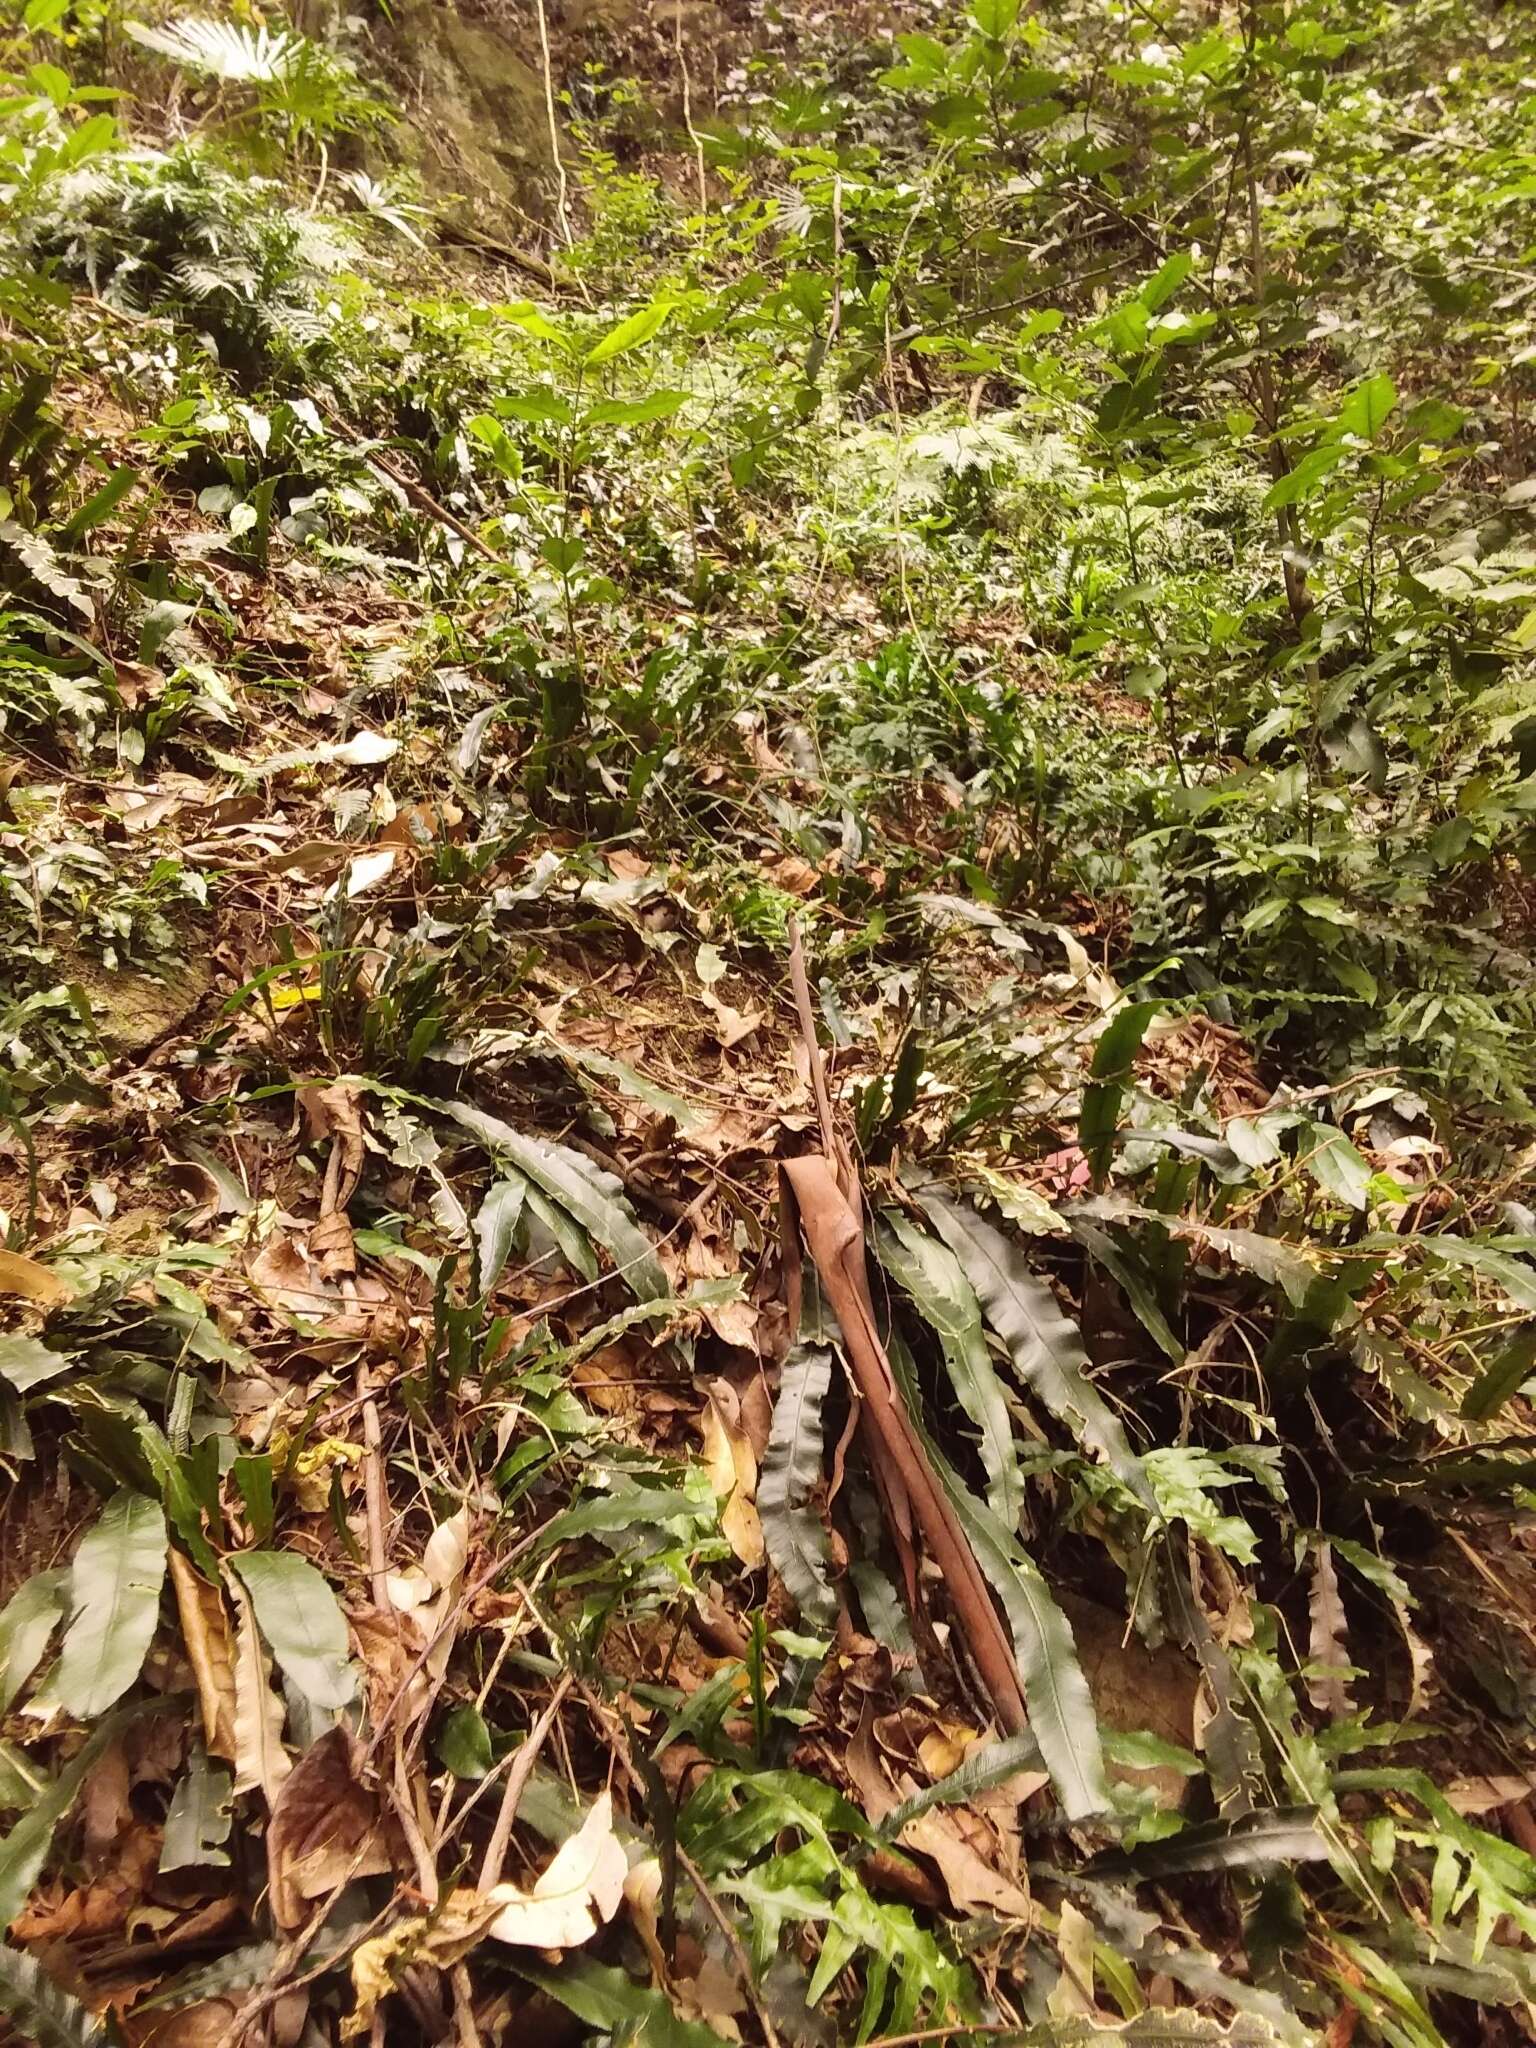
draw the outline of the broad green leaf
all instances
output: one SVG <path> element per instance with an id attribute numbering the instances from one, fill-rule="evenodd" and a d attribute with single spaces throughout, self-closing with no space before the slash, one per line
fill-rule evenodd
<path id="1" fill-rule="evenodd" d="M 233 1555 L 228 1560 L 250 1594 L 260 1631 L 285 1675 L 315 1707 L 334 1710 L 348 1705 L 356 1694 L 356 1674 L 350 1662 L 346 1621 L 329 1583 L 313 1565 L 291 1552 L 250 1551 Z"/>
<path id="2" fill-rule="evenodd" d="M 1360 1211 L 1366 1208 L 1372 1169 L 1344 1133 L 1332 1126 L 1312 1122 L 1304 1131 L 1301 1141 L 1305 1166 L 1322 1189 L 1350 1207 Z"/>
<path id="3" fill-rule="evenodd" d="M 896 1806 L 880 1821 L 877 1832 L 886 1841 L 894 1841 L 911 1820 L 938 1805 L 969 1802 L 976 1794 L 992 1788 L 1021 1773 L 1035 1773 L 1044 1768 L 1039 1746 L 1032 1733 L 1027 1732 L 977 1745 L 955 1770 Z"/>
<path id="4" fill-rule="evenodd" d="M 590 1239 L 569 1213 L 546 1194 L 542 1188 L 529 1184 L 526 1191 L 526 1206 L 530 1217 L 542 1225 L 571 1272 L 588 1281 L 595 1281 L 599 1277 L 600 1267 Z"/>
<path id="5" fill-rule="evenodd" d="M 1463 1267 L 1493 1282 L 1508 1298 L 1524 1308 L 1536 1312 L 1536 1270 L 1516 1256 L 1497 1247 L 1444 1232 L 1422 1238 L 1419 1242 L 1427 1255 L 1446 1264 Z"/>
<path id="6" fill-rule="evenodd" d="M 1397 403 L 1397 392 L 1392 377 L 1380 372 L 1356 385 L 1347 396 L 1337 417 L 1336 425 L 1339 432 L 1365 440 L 1374 440 Z"/>
<path id="7" fill-rule="evenodd" d="M 436 1737 L 435 1747 L 440 1762 L 460 1780 L 478 1781 L 491 1770 L 493 1757 L 490 1734 L 483 1717 L 476 1707 L 467 1703 L 456 1707 L 447 1715 Z"/>
<path id="8" fill-rule="evenodd" d="M 834 1358 L 831 1349 L 801 1342 L 792 1348 L 784 1362 L 758 1485 L 757 1504 L 769 1559 L 802 1616 L 818 1627 L 829 1629 L 835 1623 L 839 1605 L 830 1581 L 828 1534 L 813 1500 L 823 1477 L 823 1414 Z"/>
<path id="9" fill-rule="evenodd" d="M 484 1297 L 503 1271 L 511 1251 L 527 1192 L 527 1182 L 520 1177 L 494 1182 L 476 1213 L 473 1226 L 477 1249 L 477 1291 Z"/>
<path id="10" fill-rule="evenodd" d="M 550 1041 L 561 1058 L 579 1067 L 606 1077 L 621 1091 L 671 1119 L 683 1133 L 692 1133 L 708 1127 L 712 1119 L 707 1110 L 650 1080 L 623 1061 L 592 1049 L 557 1039 L 551 1034 Z"/>
<path id="11" fill-rule="evenodd" d="M 19 1392 L 24 1393 L 56 1376 L 72 1364 L 70 1356 L 47 1346 L 34 1337 L 14 1335 L 0 1338 L 0 1376 Z"/>
<path id="12" fill-rule="evenodd" d="M 1178 251 L 1167 258 L 1139 290 L 1137 296 L 1140 303 L 1149 312 L 1156 312 L 1175 294 L 1194 268 L 1194 256 L 1187 251 Z"/>
<path id="13" fill-rule="evenodd" d="M 63 530 L 65 540 L 71 544 L 92 527 L 108 517 L 135 482 L 138 472 L 126 465 L 115 469 L 106 481 L 80 509 L 71 516 Z"/>
<path id="14" fill-rule="evenodd" d="M 1121 1105 L 1136 1055 L 1160 1006 L 1151 1000 L 1128 1004 L 1116 1013 L 1095 1046 L 1091 1083 L 1084 1089 L 1079 1121 L 1078 1144 L 1089 1161 L 1096 1179 L 1101 1181 L 1108 1169 Z"/>
<path id="15" fill-rule="evenodd" d="M 911 1360 L 899 1335 L 893 1331 L 887 1348 L 892 1369 L 917 1432 L 983 1573 L 999 1597 L 1012 1635 L 1030 1720 L 1030 1727 L 1068 1817 L 1080 1820 L 1111 1806 L 1095 1707 L 1079 1661 L 1071 1628 L 1042 1574 L 1017 1539 L 968 1488 L 922 1427 L 920 1402 Z"/>
<path id="16" fill-rule="evenodd" d="M 16 2024 L 17 2038 L 35 2048 L 108 2048 L 109 2035 L 83 2004 L 54 1980 L 40 1958 L 23 1949 L 0 1945 L 0 2011 Z"/>
<path id="17" fill-rule="evenodd" d="M 689 401 L 689 393 L 667 389 L 636 400 L 607 400 L 594 405 L 586 415 L 586 424 L 590 426 L 646 424 L 671 417 Z"/>
<path id="18" fill-rule="evenodd" d="M 232 1828 L 232 1780 L 230 1772 L 221 1765 L 212 1764 L 201 1744 L 194 1746 L 186 1771 L 176 1786 L 166 1814 L 162 1850 L 158 1866 L 161 1874 L 182 1868 L 229 1865 L 230 1858 L 224 1847 Z"/>
<path id="19" fill-rule="evenodd" d="M 621 1184 L 577 1151 L 551 1142 L 527 1137 L 495 1117 L 464 1103 L 438 1103 L 431 1105 L 458 1122 L 492 1154 L 503 1153 L 518 1170 L 564 1208 L 591 1238 L 608 1250 L 632 1292 L 645 1299 L 671 1294 L 670 1284 L 652 1246 L 636 1222 L 622 1194 Z"/>
<path id="20" fill-rule="evenodd" d="M 988 1505 L 1008 1529 L 1017 1529 L 1023 1502 L 1023 1487 L 1011 1415 L 987 1345 L 976 1295 L 953 1250 L 917 1229 L 897 1211 L 885 1211 L 874 1238 L 879 1261 L 908 1294 L 939 1337 L 951 1383 L 962 1408 L 980 1432 L 980 1456 L 988 1477 Z"/>
<path id="21" fill-rule="evenodd" d="M 40 1572 L 25 1580 L 0 1613 L 0 1716 L 7 1712 L 41 1660 L 53 1629 L 67 1608 L 70 1573 L 66 1567 Z"/>
<path id="22" fill-rule="evenodd" d="M 651 340 L 662 328 L 674 309 L 669 303 L 651 303 L 622 320 L 596 343 L 584 357 L 585 367 L 595 368 L 612 361 Z"/>
<path id="23" fill-rule="evenodd" d="M 1514 1396 L 1536 1368 L 1536 1327 L 1528 1327 L 1515 1333 L 1469 1388 L 1461 1403 L 1460 1414 L 1466 1420 L 1483 1421 L 1495 1414 Z"/>
<path id="24" fill-rule="evenodd" d="M 1011 31 L 1018 19 L 1021 9 L 1021 0 L 972 0 L 970 12 L 972 20 L 982 35 L 993 40 L 1001 40 Z"/>
<path id="25" fill-rule="evenodd" d="M 1072 1219 L 1074 1233 L 1093 1258 L 1119 1285 L 1144 1328 L 1167 1357 L 1179 1364 L 1185 1356 L 1185 1347 L 1168 1322 L 1152 1286 L 1134 1252 L 1122 1248 L 1108 1231 L 1079 1216 Z"/>
<path id="26" fill-rule="evenodd" d="M 51 1781 L 51 1773 L 28 1758 L 24 1750 L 12 1742 L 0 1741 L 0 1811 L 18 1812 L 30 1807 Z"/>
<path id="27" fill-rule="evenodd" d="M 518 1974 L 574 2014 L 587 2029 L 647 2048 L 721 2048 L 723 2037 L 702 2023 L 679 2019 L 665 1993 L 639 1983 L 621 1969 L 605 1965 L 578 1953 L 568 1953 L 557 1969 L 518 1954 L 512 1964 Z"/>
<path id="28" fill-rule="evenodd" d="M 1126 1851 L 1112 1850 L 1095 1857 L 1084 1867 L 1084 1876 L 1141 1880 L 1204 1871 L 1252 1868 L 1281 1863 L 1325 1860 L 1329 1852 L 1312 1807 L 1252 1813 L 1231 1821 L 1220 1819 L 1185 1828 L 1179 1834 Z"/>
<path id="29" fill-rule="evenodd" d="M 1156 1505 L 1139 1463 L 1131 1451 L 1121 1427 L 1087 1377 L 1089 1361 L 1076 1325 L 1064 1314 L 1049 1286 L 1029 1268 L 1020 1247 L 978 1216 L 925 1188 L 918 1197 L 970 1281 L 989 1321 L 1007 1347 L 1019 1376 L 1049 1411 L 1065 1424 L 1075 1439 L 1102 1458 L 1118 1479 L 1151 1508 Z"/>
<path id="30" fill-rule="evenodd" d="M 61 1710 L 80 1721 L 90 1721 L 114 1705 L 137 1679 L 155 1631 L 166 1566 L 167 1539 L 165 1519 L 159 1502 L 124 1488 L 114 1495 L 77 1547 L 69 1574 L 70 1612 L 59 1661 L 31 1705 L 31 1711 Z"/>
<path id="31" fill-rule="evenodd" d="M 538 1533 L 537 1543 L 540 1550 L 583 1535 L 614 1535 L 640 1525 L 664 1532 L 667 1524 L 677 1519 L 693 1525 L 714 1518 L 716 1510 L 712 1498 L 708 1506 L 681 1490 L 669 1490 L 622 1484 L 608 1492 L 592 1496 L 552 1518 Z"/>

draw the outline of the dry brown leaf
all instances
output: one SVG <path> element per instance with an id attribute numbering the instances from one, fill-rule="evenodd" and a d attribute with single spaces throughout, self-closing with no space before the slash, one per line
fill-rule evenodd
<path id="1" fill-rule="evenodd" d="M 1307 1681 L 1308 1697 L 1314 1708 L 1337 1719 L 1353 1711 L 1346 1672 L 1350 1661 L 1347 1648 L 1347 1618 L 1328 1541 L 1320 1539 L 1313 1548 L 1313 1572 L 1309 1600 L 1310 1629 L 1309 1660 L 1315 1668 Z"/>
<path id="2" fill-rule="evenodd" d="M 739 1398 L 726 1380 L 717 1380 L 707 1389 L 705 1410 L 701 1419 L 704 1457 L 712 1490 L 722 1502 L 721 1527 L 737 1558 L 750 1569 L 757 1569 L 764 1562 L 765 1550 L 761 1524 L 754 1504 L 758 1475 L 757 1462 L 749 1437 L 741 1424 Z"/>
<path id="3" fill-rule="evenodd" d="M 80 1802 L 84 1843 L 89 1867 L 93 1872 L 100 1869 L 104 1858 L 115 1842 L 129 1813 L 130 1775 L 124 1744 L 120 1739 L 112 1742 L 97 1760 L 86 1779 Z"/>
<path id="4" fill-rule="evenodd" d="M 710 989 L 698 990 L 699 998 L 711 1012 L 716 1022 L 715 1035 L 723 1049 L 729 1050 L 761 1029 L 766 1013 L 760 1009 L 743 1012 L 716 997 Z"/>
<path id="5" fill-rule="evenodd" d="M 228 1583 L 238 1613 L 234 1662 L 234 1791 L 263 1790 L 270 1808 L 274 1806 L 294 1766 L 283 1745 L 284 1707 L 270 1684 L 270 1663 L 259 1636 L 249 1595 L 238 1579 L 231 1577 Z"/>
<path id="6" fill-rule="evenodd" d="M 991 1847 L 988 1831 L 980 1820 L 933 1808 L 908 1823 L 898 1838 L 901 1848 L 927 1856 L 938 1868 L 954 1908 L 961 1913 L 985 1911 L 1027 1922 L 1032 1913 L 1030 1897 L 1022 1883 L 997 1871 L 968 1837 L 967 1817 L 979 1841 Z M 920 1788 L 909 1776 L 894 1784 L 879 1756 L 874 1739 L 875 1715 L 867 1699 L 857 1728 L 845 1751 L 845 1764 L 868 1818 L 878 1826 L 890 1811 Z"/>
<path id="7" fill-rule="evenodd" d="M 343 874 L 326 890 L 324 900 L 329 903 L 344 893 L 347 899 L 353 899 L 373 889 L 389 878 L 397 863 L 401 849 L 392 845 L 351 854 Z"/>
<path id="8" fill-rule="evenodd" d="M 233 2000 L 216 1999 L 201 2002 L 172 2012 L 157 2010 L 142 2014 L 129 2014 L 120 2023 L 129 2048 L 220 2048 L 228 2039 L 237 2008 Z"/>
<path id="9" fill-rule="evenodd" d="M 46 1307 L 56 1306 L 71 1299 L 71 1291 L 63 1280 L 48 1267 L 22 1254 L 0 1248 L 0 1293 L 21 1297 Z"/>
<path id="10" fill-rule="evenodd" d="M 197 1686 L 207 1751 L 230 1762 L 236 1759 L 235 1725 L 236 1698 L 233 1660 L 227 1618 L 219 1591 L 203 1579 L 183 1553 L 172 1546 L 168 1557 L 184 1642 Z"/>
<path id="11" fill-rule="evenodd" d="M 901 1847 L 924 1854 L 937 1866 L 955 1910 L 962 1914 L 984 1911 L 1026 1922 L 1032 1918 L 1031 1897 L 1022 1883 L 996 1870 L 967 1840 L 960 1821 L 953 1815 L 936 1807 L 910 1821 L 898 1837 Z M 915 1781 L 904 1780 L 904 1798 L 918 1791 Z"/>
<path id="12" fill-rule="evenodd" d="M 686 2021 L 701 2021 L 725 2040 L 740 2043 L 743 2037 L 736 2016 L 746 2011 L 746 2000 L 736 1974 L 715 1956 L 705 1954 L 695 1975 L 677 1977 L 668 1989 L 671 2001 L 679 2016 Z"/>
<path id="13" fill-rule="evenodd" d="M 318 1263 L 321 1274 L 328 1280 L 337 1280 L 354 1275 L 357 1270 L 357 1257 L 351 1224 L 343 1210 L 338 1209 L 317 1220 L 309 1232 L 309 1253 Z"/>
<path id="14" fill-rule="evenodd" d="M 1474 1815 L 1527 1800 L 1536 1790 L 1536 1779 L 1524 1772 L 1457 1778 L 1441 1788 L 1446 1801 L 1459 1815 Z"/>
<path id="15" fill-rule="evenodd" d="M 374 1794 L 361 1782 L 361 1749 L 347 1728 L 337 1725 L 311 1745 L 293 1769 L 274 1806 L 266 1837 L 270 1897 L 275 1920 L 285 1929 L 301 1924 L 307 1903 L 353 1878 L 387 1873 L 393 1868 Z"/>
<path id="16" fill-rule="evenodd" d="M 1061 1976 L 1047 1999 L 1048 2010 L 1055 2019 L 1068 2020 L 1096 2017 L 1093 1952 L 1095 1939 L 1093 1923 L 1067 1899 L 1061 1902 L 1057 1944 L 1063 1967 Z"/>
<path id="17" fill-rule="evenodd" d="M 663 1988 L 669 1980 L 669 1972 L 659 1933 L 659 1918 L 663 1875 L 659 1858 L 648 1855 L 629 1868 L 623 1884 L 623 1896 L 636 1931 L 645 1950 L 655 1983 Z"/>
<path id="18" fill-rule="evenodd" d="M 351 1972 L 354 1995 L 353 2011 L 341 2021 L 339 2037 L 343 2043 L 370 2035 L 378 2005 L 397 1988 L 397 1972 L 419 1955 L 429 1923 L 423 1916 L 400 1920 L 384 1932 L 361 1943 L 352 1955 Z"/>
<path id="19" fill-rule="evenodd" d="M 446 1590 L 462 1573 L 467 1563 L 472 1520 L 468 1506 L 459 1509 L 453 1516 L 436 1526 L 423 1551 L 422 1567 L 432 1585 L 440 1592 Z"/>
<path id="20" fill-rule="evenodd" d="M 496 1886 L 486 1896 L 498 1909 L 488 1931 L 492 1937 L 511 1945 L 550 1949 L 574 1947 L 587 1941 L 615 1914 L 623 1896 L 628 1865 L 624 1849 L 613 1832 L 611 1795 L 605 1791 L 595 1802 L 579 1830 L 561 1848 L 529 1893 L 509 1883 Z"/>
<path id="21" fill-rule="evenodd" d="M 338 1337 L 366 1336 L 374 1309 L 388 1300 L 386 1288 L 369 1274 L 352 1281 L 350 1300 L 328 1276 L 296 1237 L 275 1231 L 247 1263 L 247 1275 L 259 1296 L 277 1311 L 318 1324 L 326 1334 Z"/>

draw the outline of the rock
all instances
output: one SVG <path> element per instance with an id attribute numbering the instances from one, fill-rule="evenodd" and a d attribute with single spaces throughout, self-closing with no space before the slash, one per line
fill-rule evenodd
<path id="1" fill-rule="evenodd" d="M 140 1056 L 189 1021 L 213 986 L 215 969 L 207 954 L 190 949 L 179 958 L 166 962 L 159 975 L 133 969 L 114 970 L 82 953 L 59 961 L 60 978 L 84 990 L 98 1037 L 110 1058 Z"/>

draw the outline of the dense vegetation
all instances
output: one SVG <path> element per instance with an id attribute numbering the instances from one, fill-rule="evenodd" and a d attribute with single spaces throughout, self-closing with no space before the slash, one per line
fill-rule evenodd
<path id="1" fill-rule="evenodd" d="M 1536 2001 L 1532 1496 L 1536 770 L 1536 15 L 1488 0 L 975 0 L 968 10 L 488 9 L 178 13 L 150 0 L 12 0 L 0 100 L 0 1228 L 0 1524 L 0 2012 L 28 2043 L 644 2041 L 657 2048 L 994 2038 L 1434 2044 L 1526 2038 Z M 518 207 L 445 178 L 418 39 L 458 29 L 519 52 Z"/>

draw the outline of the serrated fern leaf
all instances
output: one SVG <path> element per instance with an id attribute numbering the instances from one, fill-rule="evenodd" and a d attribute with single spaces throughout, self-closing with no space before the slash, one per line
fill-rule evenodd
<path id="1" fill-rule="evenodd" d="M 84 2006 L 50 1977 L 38 1959 L 22 1950 L 0 1946 L 0 2010 L 15 2024 L 22 2038 L 40 2048 L 106 2048 L 107 2034 Z"/>
<path id="2" fill-rule="evenodd" d="M 272 33 L 264 27 L 256 29 L 204 17 L 184 16 L 154 27 L 140 23 L 127 23 L 127 33 L 143 46 L 183 66 L 231 83 L 262 84 L 281 80 L 293 65 L 302 47 L 302 39 L 287 32 Z"/>

